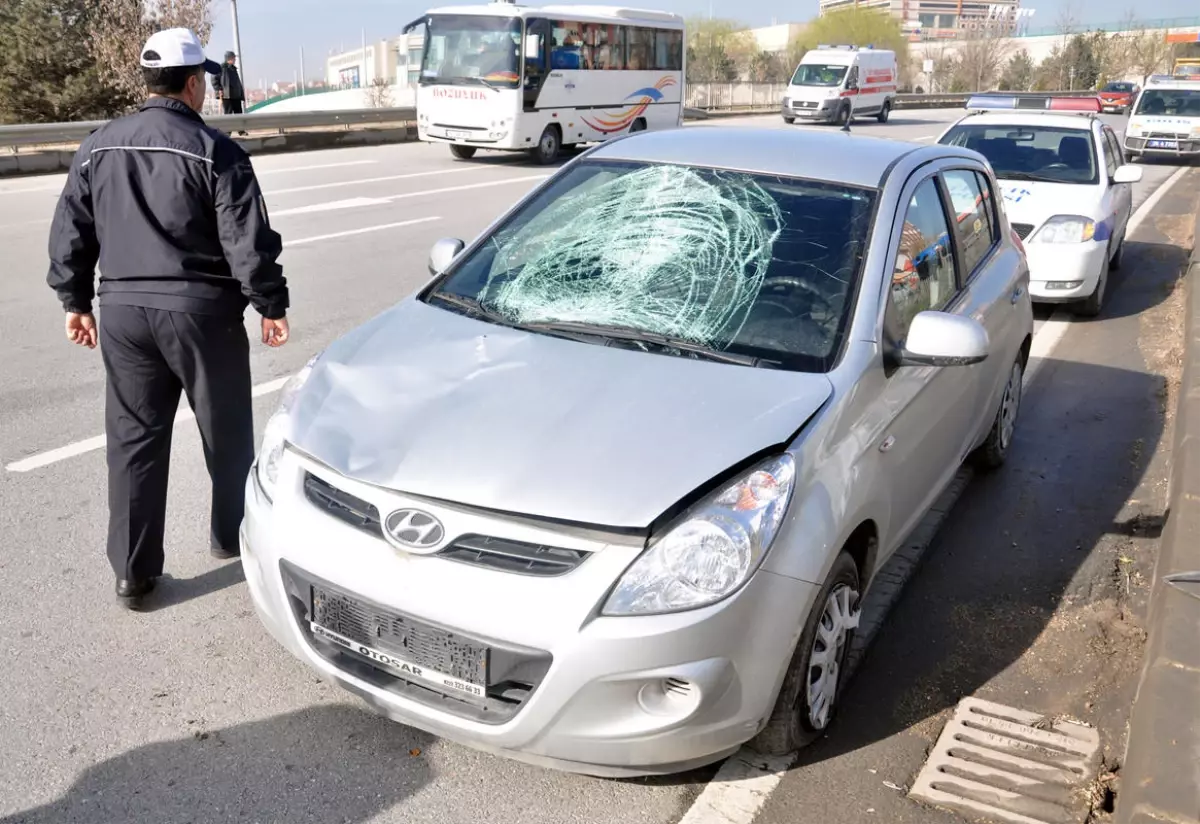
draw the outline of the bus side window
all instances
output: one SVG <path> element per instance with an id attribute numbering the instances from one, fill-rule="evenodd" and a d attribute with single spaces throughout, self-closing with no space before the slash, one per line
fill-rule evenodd
<path id="1" fill-rule="evenodd" d="M 620 26 L 607 26 L 607 56 L 599 67 L 608 70 L 623 70 L 625 66 L 625 28 Z"/>
<path id="2" fill-rule="evenodd" d="M 537 99 L 546 74 L 549 33 L 549 20 L 538 18 L 527 19 L 523 55 L 525 73 L 523 91 L 523 107 L 525 111 L 535 111 Z"/>

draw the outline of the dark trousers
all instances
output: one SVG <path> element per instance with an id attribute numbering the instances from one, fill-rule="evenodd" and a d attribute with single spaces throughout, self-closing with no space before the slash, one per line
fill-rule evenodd
<path id="1" fill-rule="evenodd" d="M 222 101 L 222 105 L 223 113 L 227 115 L 243 113 L 243 100 L 234 100 L 223 98 Z"/>
<path id="2" fill-rule="evenodd" d="M 108 556 L 118 579 L 142 579 L 163 574 L 165 515 L 173 425 L 181 393 L 185 393 L 197 419 L 212 485 L 211 547 L 235 549 L 244 509 L 244 486 L 254 454 L 248 339 L 241 318 L 201 315 L 108 304 L 100 310 L 99 337 L 107 378 L 105 421 L 107 445 L 109 511 Z"/>

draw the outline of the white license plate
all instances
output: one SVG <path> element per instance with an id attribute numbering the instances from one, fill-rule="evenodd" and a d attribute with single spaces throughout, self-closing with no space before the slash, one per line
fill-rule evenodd
<path id="1" fill-rule="evenodd" d="M 446 130 L 446 136 L 452 139 L 468 139 L 472 137 L 471 133 L 466 131 L 452 130 Z"/>
<path id="2" fill-rule="evenodd" d="M 310 620 L 310 628 L 314 635 L 325 639 L 365 657 L 381 668 L 395 673 L 408 680 L 412 680 L 434 685 L 450 693 L 459 693 L 478 699 L 485 699 L 486 691 L 484 686 L 460 680 L 449 675 L 407 661 L 395 655 L 378 650 L 345 637 Z"/>
<path id="3" fill-rule="evenodd" d="M 1178 149 L 1178 142 L 1170 140 L 1150 140 L 1146 143 L 1149 148 L 1171 149 Z"/>
<path id="4" fill-rule="evenodd" d="M 814 115 L 815 111 L 811 109 L 797 109 L 794 113 L 800 116 L 810 117 Z"/>

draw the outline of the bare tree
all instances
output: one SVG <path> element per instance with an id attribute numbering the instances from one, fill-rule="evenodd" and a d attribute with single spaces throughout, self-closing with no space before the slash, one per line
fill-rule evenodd
<path id="1" fill-rule="evenodd" d="M 125 98 L 122 105 L 132 105 L 144 95 L 145 89 L 139 62 L 140 49 L 151 34 L 164 28 L 185 27 L 193 30 L 202 42 L 206 42 L 212 30 L 211 0 L 90 0 L 93 10 L 91 18 L 93 22 L 89 35 L 90 47 L 97 65 L 108 75 L 115 92 Z"/>
<path id="2" fill-rule="evenodd" d="M 981 91 L 986 89 L 998 80 L 1013 49 L 1012 40 L 998 33 L 985 30 L 981 39 L 965 41 L 957 49 L 959 82 L 954 85 L 965 85 L 967 91 Z"/>
<path id="3" fill-rule="evenodd" d="M 1131 17 L 1124 26 L 1128 34 L 1124 37 L 1127 60 L 1127 70 L 1139 74 L 1143 85 L 1149 76 L 1159 71 L 1168 63 L 1172 53 L 1172 44 L 1167 42 L 1165 30 L 1149 29 L 1143 23 Z"/>
<path id="4" fill-rule="evenodd" d="M 386 78 L 376 77 L 364 90 L 367 108 L 390 108 L 394 105 L 391 87 Z"/>

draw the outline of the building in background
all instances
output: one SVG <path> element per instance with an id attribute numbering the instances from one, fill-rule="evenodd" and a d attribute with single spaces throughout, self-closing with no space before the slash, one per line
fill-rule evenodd
<path id="1" fill-rule="evenodd" d="M 819 0 L 820 15 L 852 7 L 885 10 L 898 20 L 910 40 L 945 40 L 986 36 L 1011 36 L 1018 33 L 1032 14 L 1032 10 L 1021 10 L 1019 0 Z"/>
<path id="2" fill-rule="evenodd" d="M 790 43 L 802 34 L 806 25 L 802 23 L 784 23 L 748 30 L 748 32 L 755 40 L 760 50 L 768 53 L 779 54 L 787 52 Z"/>
<path id="3" fill-rule="evenodd" d="M 325 81 L 329 87 L 344 88 L 364 88 L 369 86 L 378 78 L 385 78 L 391 86 L 400 80 L 398 72 L 400 61 L 402 44 L 407 38 L 402 37 L 369 43 L 365 47 L 329 56 L 326 61 L 326 72 Z"/>

